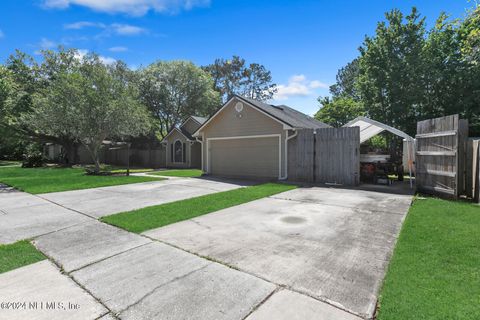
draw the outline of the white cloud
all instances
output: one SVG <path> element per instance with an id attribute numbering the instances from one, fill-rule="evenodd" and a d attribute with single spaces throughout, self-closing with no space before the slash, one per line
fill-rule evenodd
<path id="1" fill-rule="evenodd" d="M 82 29 L 88 27 L 105 28 L 106 26 L 102 23 L 93 22 L 87 21 L 80 21 L 73 23 L 69 24 L 65 24 L 64 27 L 66 29 L 72 29 L 77 30 Z"/>
<path id="2" fill-rule="evenodd" d="M 111 57 L 99 56 L 99 58 L 102 63 L 107 65 L 112 64 L 116 62 L 116 59 Z"/>
<path id="3" fill-rule="evenodd" d="M 109 51 L 114 52 L 123 52 L 128 51 L 128 48 L 126 47 L 120 46 L 117 46 L 109 48 Z"/>
<path id="4" fill-rule="evenodd" d="M 108 36 L 114 34 L 128 36 L 143 34 L 148 32 L 148 30 L 144 28 L 138 26 L 127 24 L 113 23 L 109 25 L 100 22 L 84 21 L 80 21 L 72 23 L 63 25 L 65 29 L 78 30 L 90 27 L 91 28 L 97 28 L 105 30 L 98 37 Z"/>
<path id="5" fill-rule="evenodd" d="M 151 10 L 162 13 L 176 13 L 183 10 L 190 10 L 195 7 L 206 6 L 210 5 L 210 0 L 44 0 L 43 4 L 47 8 L 65 9 L 72 5 L 84 6 L 95 11 L 104 12 L 112 14 L 121 13 L 136 16 L 142 16 Z"/>
<path id="6" fill-rule="evenodd" d="M 312 95 L 314 93 L 313 89 L 324 88 L 328 88 L 328 85 L 317 80 L 309 81 L 304 74 L 297 74 L 299 75 L 294 75 L 289 79 L 288 84 L 281 84 L 277 86 L 277 93 L 272 97 L 276 100 L 285 100 L 290 97 L 299 96 L 303 96 L 303 97 Z"/>
<path id="7" fill-rule="evenodd" d="M 46 38 L 41 38 L 40 42 L 36 45 L 39 49 L 34 52 L 35 54 L 40 55 L 42 50 L 47 50 L 55 48 L 57 45 L 57 43 L 53 41 Z"/>
<path id="8" fill-rule="evenodd" d="M 40 48 L 43 49 L 51 49 L 55 47 L 56 45 L 57 44 L 53 41 L 46 38 L 42 38 L 39 44 Z"/>
<path id="9" fill-rule="evenodd" d="M 125 24 L 121 24 L 115 23 L 110 25 L 110 27 L 114 33 L 118 34 L 119 35 L 136 35 L 141 34 L 146 32 L 146 29 L 136 26 Z"/>
<path id="10" fill-rule="evenodd" d="M 306 79 L 305 75 L 301 74 L 297 75 L 293 75 L 290 79 L 290 82 L 302 82 L 306 80 Z"/>
<path id="11" fill-rule="evenodd" d="M 104 56 L 100 55 L 99 58 L 102 63 L 107 65 L 112 64 L 117 61 L 115 58 L 111 57 Z M 89 52 L 89 50 L 87 49 L 78 49 L 77 51 L 76 58 L 79 59 L 83 59 Z"/>
<path id="12" fill-rule="evenodd" d="M 88 54 L 88 50 L 86 49 L 77 49 L 77 52 L 75 56 L 78 59 L 83 59 L 84 56 Z"/>
<path id="13" fill-rule="evenodd" d="M 317 80 L 315 80 L 310 82 L 309 87 L 313 89 L 319 88 L 328 89 L 329 87 L 329 85 Z"/>

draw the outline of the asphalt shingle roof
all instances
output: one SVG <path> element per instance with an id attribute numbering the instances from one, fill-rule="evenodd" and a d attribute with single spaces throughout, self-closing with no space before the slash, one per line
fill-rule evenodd
<path id="1" fill-rule="evenodd" d="M 204 123 L 209 119 L 205 117 L 195 116 L 191 116 L 191 117 L 202 125 Z"/>
<path id="2" fill-rule="evenodd" d="M 237 98 L 255 106 L 273 117 L 287 124 L 294 128 L 306 128 L 310 129 L 325 128 L 331 127 L 330 126 L 311 117 L 303 113 L 285 105 L 279 105 L 279 106 L 267 104 L 262 102 L 236 95 Z"/>

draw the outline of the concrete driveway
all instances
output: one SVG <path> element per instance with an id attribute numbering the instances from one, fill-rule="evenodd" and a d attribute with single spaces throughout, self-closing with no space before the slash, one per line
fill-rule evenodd
<path id="1" fill-rule="evenodd" d="M 291 290 L 287 295 L 302 294 L 300 300 L 311 297 L 335 306 L 344 311 L 344 315 L 353 314 L 368 318 L 373 315 L 378 292 L 393 248 L 405 216 L 412 200 L 411 196 L 389 194 L 356 190 L 321 188 L 298 189 L 161 228 L 145 232 L 147 236 L 225 264 Z M 260 307 L 266 315 L 285 308 L 285 301 L 298 300 L 298 296 L 285 298 L 285 292 Z M 268 319 L 255 313 L 251 319 Z M 288 312 L 287 308 L 278 314 Z"/>
<path id="2" fill-rule="evenodd" d="M 0 296 L 6 301 L 60 301 L 63 306 L 78 305 L 80 309 L 43 310 L 0 310 L 0 319 L 116 319 L 158 319 L 293 320 L 314 319 L 356 320 L 372 316 L 379 286 L 402 222 L 412 197 L 353 190 L 318 188 L 302 188 L 147 232 L 142 235 L 134 234 L 100 222 L 94 217 L 115 212 L 129 210 L 146 204 L 167 202 L 198 195 L 241 187 L 245 183 L 197 179 L 174 179 L 165 181 L 43 195 L 42 198 L 5 188 L 0 191 L 0 241 L 33 237 L 35 246 L 50 259 L 0 274 Z M 123 207 L 109 204 L 127 198 Z"/>
<path id="3" fill-rule="evenodd" d="M 221 180 L 201 178 L 170 178 L 165 180 L 98 188 L 43 194 L 39 195 L 39 197 L 60 205 L 63 207 L 77 211 L 92 217 L 98 218 L 106 215 L 133 210 L 149 206 L 171 202 L 218 192 L 230 190 L 252 184 L 249 182 L 234 180 Z"/>

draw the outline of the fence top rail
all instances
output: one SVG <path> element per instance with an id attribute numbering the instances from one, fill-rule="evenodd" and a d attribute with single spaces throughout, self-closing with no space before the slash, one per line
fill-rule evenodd
<path id="1" fill-rule="evenodd" d="M 448 131 L 434 132 L 421 134 L 417 134 L 415 137 L 416 139 L 427 138 L 437 137 L 448 136 L 456 135 L 458 131 L 454 130 L 450 130 Z"/>

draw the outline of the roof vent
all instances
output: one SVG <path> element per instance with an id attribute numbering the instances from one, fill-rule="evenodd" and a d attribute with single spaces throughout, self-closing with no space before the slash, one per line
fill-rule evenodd
<path id="1" fill-rule="evenodd" d="M 243 103 L 239 102 L 238 101 L 235 105 L 235 109 L 239 114 L 243 109 Z"/>
<path id="2" fill-rule="evenodd" d="M 280 110 L 284 110 L 281 106 L 271 105 L 273 107 Z"/>

